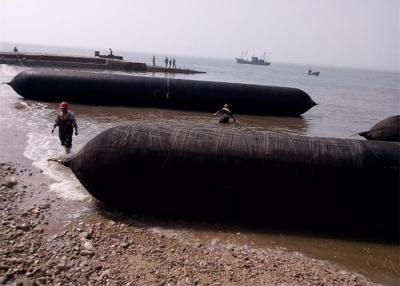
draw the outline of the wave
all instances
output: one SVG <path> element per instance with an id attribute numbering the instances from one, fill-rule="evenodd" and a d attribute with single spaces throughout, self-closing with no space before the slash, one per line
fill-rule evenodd
<path id="1" fill-rule="evenodd" d="M 54 111 L 48 109 L 45 104 L 37 103 L 33 105 L 29 105 L 26 113 L 27 117 L 24 121 L 30 131 L 27 135 L 27 144 L 24 151 L 24 156 L 33 161 L 33 165 L 43 171 L 43 173 L 53 180 L 56 181 L 49 186 L 50 191 L 54 191 L 56 193 L 62 198 L 72 200 L 85 201 L 90 199 L 91 197 L 72 173 L 69 169 L 54 162 L 48 162 L 48 158 L 54 158 L 59 157 L 64 152 L 62 147 L 59 142 L 58 137 L 50 133 L 52 123 L 49 119 Z"/>
<path id="2" fill-rule="evenodd" d="M 24 156 L 32 160 L 33 161 L 33 165 L 43 171 L 43 173 L 56 182 L 49 186 L 50 191 L 57 193 L 62 198 L 72 200 L 85 201 L 91 198 L 80 183 L 75 177 L 70 170 L 54 162 L 48 162 L 48 158 L 54 158 L 60 155 L 62 150 L 57 137 L 42 134 L 35 132 L 30 132 L 28 135 L 27 145 L 24 151 Z"/>
<path id="3" fill-rule="evenodd" d="M 1 78 L 9 78 L 10 81 L 14 76 L 23 71 L 28 69 L 30 68 L 25 67 L 15 66 L 3 64 L 0 64 L 0 72 Z"/>

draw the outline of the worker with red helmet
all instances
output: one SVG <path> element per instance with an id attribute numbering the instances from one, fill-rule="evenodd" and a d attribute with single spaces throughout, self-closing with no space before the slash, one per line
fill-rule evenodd
<path id="1" fill-rule="evenodd" d="M 75 127 L 75 135 L 78 136 L 78 129 L 74 114 L 68 110 L 69 106 L 67 102 L 62 102 L 59 106 L 61 113 L 57 116 L 52 132 L 52 134 L 58 125 L 59 131 L 59 138 L 61 142 L 61 145 L 65 147 L 66 153 L 69 154 L 72 146 L 72 140 L 73 130 Z"/>

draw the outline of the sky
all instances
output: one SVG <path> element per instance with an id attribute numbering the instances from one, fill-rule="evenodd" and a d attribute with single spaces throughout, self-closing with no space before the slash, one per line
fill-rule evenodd
<path id="1" fill-rule="evenodd" d="M 167 0 L 115 0 L 111 1 L 75 0 L 64 1 L 60 0 L 0 0 L 0 42 L 79 47 L 106 50 L 110 47 L 115 51 L 127 51 L 220 58 L 233 58 L 248 50 L 247 56 L 270 53 L 269 60 L 279 62 L 338 66 L 400 71 L 400 0 Z"/>

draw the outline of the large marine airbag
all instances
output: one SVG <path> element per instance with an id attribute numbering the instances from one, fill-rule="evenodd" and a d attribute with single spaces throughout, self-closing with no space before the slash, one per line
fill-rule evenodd
<path id="1" fill-rule="evenodd" d="M 266 132 L 240 132 L 232 130 L 214 128 L 164 127 L 160 125 L 130 125 L 112 128 L 96 136 L 65 164 L 69 166 L 86 189 L 95 197 L 105 203 L 139 213 L 153 213 L 165 215 L 181 215 L 204 219 L 244 221 L 248 223 L 259 223 L 272 226 L 297 227 L 329 230 L 342 230 L 367 233 L 371 235 L 398 237 L 399 229 L 399 161 L 400 143 L 283 135 Z"/>
<path id="2" fill-rule="evenodd" d="M 65 101 L 76 103 L 103 105 L 139 106 L 215 112 L 227 102 L 234 113 L 273 115 L 298 116 L 310 109 L 316 104 L 304 91 L 294 88 L 218 82 L 175 79 L 124 75 L 70 71 L 38 70 L 29 70 L 20 73 L 9 83 L 18 94 L 29 99 L 60 102 Z"/>

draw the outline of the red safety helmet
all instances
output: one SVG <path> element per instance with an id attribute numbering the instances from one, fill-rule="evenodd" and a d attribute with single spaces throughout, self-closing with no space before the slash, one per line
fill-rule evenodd
<path id="1" fill-rule="evenodd" d="M 69 106 L 67 102 L 61 102 L 59 106 L 59 109 L 68 109 Z"/>

